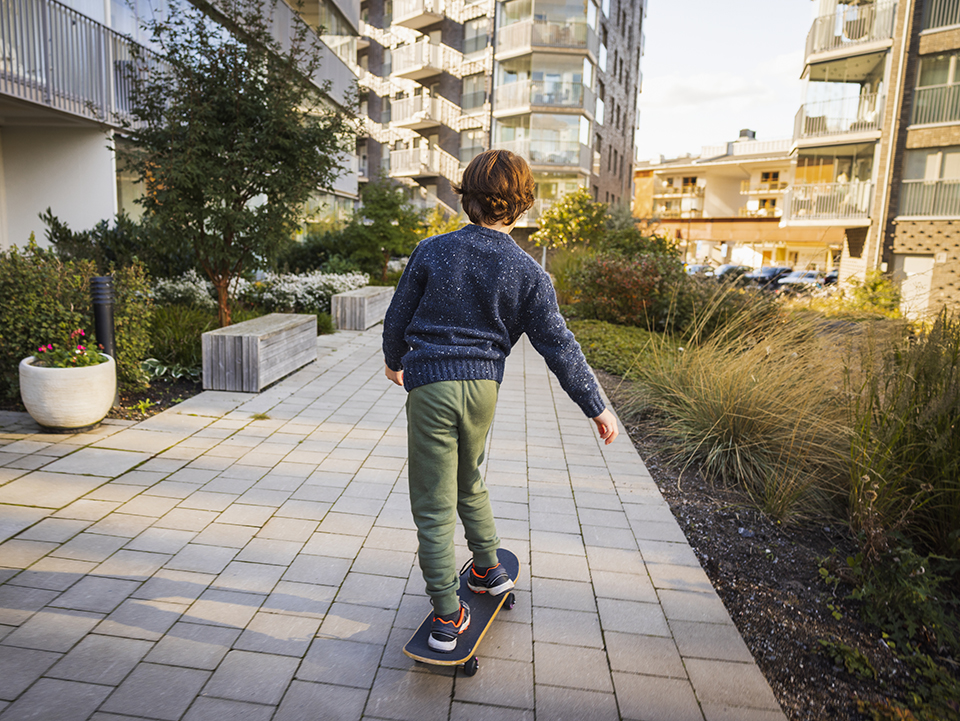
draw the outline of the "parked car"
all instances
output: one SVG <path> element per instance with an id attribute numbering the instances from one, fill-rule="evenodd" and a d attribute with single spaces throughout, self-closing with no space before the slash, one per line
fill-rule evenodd
<path id="1" fill-rule="evenodd" d="M 743 276 L 746 282 L 753 286 L 768 290 L 776 290 L 778 281 L 792 272 L 792 268 L 788 267 L 763 267 L 755 271 L 748 273 Z"/>
<path id="2" fill-rule="evenodd" d="M 715 269 L 714 276 L 717 280 L 730 282 L 737 281 L 743 276 L 753 270 L 750 266 L 734 264 L 724 264 Z"/>
<path id="3" fill-rule="evenodd" d="M 800 293 L 809 292 L 818 287 L 822 287 L 825 276 L 823 272 L 815 270 L 798 270 L 791 273 L 778 281 L 778 287 L 776 292 L 779 294 L 790 293 Z"/>
<path id="4" fill-rule="evenodd" d="M 685 264 L 685 272 L 690 275 L 714 276 L 714 268 L 708 264 Z"/>
<path id="5" fill-rule="evenodd" d="M 839 274 L 839 270 L 840 269 L 836 268 L 826 273 L 823 283 L 824 286 L 833 285 L 838 284 Z"/>

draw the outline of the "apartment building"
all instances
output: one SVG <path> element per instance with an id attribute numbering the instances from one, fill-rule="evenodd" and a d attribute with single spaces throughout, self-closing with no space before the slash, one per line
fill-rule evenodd
<path id="1" fill-rule="evenodd" d="M 541 211 L 575 187 L 587 187 L 599 201 L 614 203 L 629 200 L 642 39 L 643 2 L 628 0 L 362 0 L 358 66 L 369 135 L 358 146 L 362 179 L 382 173 L 409 185 L 413 199 L 426 207 L 459 208 L 451 188 L 468 162 L 485 148 L 506 148 L 529 160 L 537 183 L 537 203 L 520 224 L 531 232 Z"/>
<path id="2" fill-rule="evenodd" d="M 758 141 L 753 130 L 743 130 L 736 141 L 703 147 L 699 155 L 672 159 L 659 158 L 635 165 L 633 214 L 650 222 L 658 232 L 677 240 L 687 262 L 736 263 L 757 268 L 770 265 L 803 268 L 831 269 L 839 260 L 843 241 L 843 229 L 782 225 L 784 199 L 793 177 L 794 167 L 793 139 Z"/>
<path id="3" fill-rule="evenodd" d="M 905 312 L 921 315 L 943 304 L 960 302 L 960 78 L 954 75 L 960 51 L 960 0 L 821 0 L 807 39 L 803 76 L 805 81 L 804 100 L 795 120 L 795 179 L 787 194 L 783 219 L 787 226 L 841 227 L 844 231 L 841 278 L 860 277 L 873 268 L 890 272 L 901 285 Z"/>
<path id="4" fill-rule="evenodd" d="M 150 49 L 150 39 L 141 31 L 139 18 L 167 11 L 169 0 L 1 0 L 0 5 L 0 248 L 26 244 L 31 232 L 42 242 L 45 228 L 37 216 L 47 208 L 75 229 L 89 228 L 123 209 L 135 216 L 139 208 L 132 202 L 139 190 L 119 171 L 108 141 L 118 130 L 117 119 L 130 105 L 124 71 L 131 59 L 131 43 L 139 43 Z M 346 102 L 357 78 L 350 66 L 355 60 L 359 20 L 359 0 L 307 0 L 303 7 L 303 20 L 283 1 L 278 5 L 273 25 L 281 43 L 295 23 L 307 22 L 313 29 L 325 28 L 320 38 L 323 60 L 316 83 L 331 82 L 330 102 Z M 333 189 L 318 192 L 314 206 L 352 205 L 357 194 L 356 158 L 344 158 L 350 171 L 340 177 Z M 216 6 L 216 0 L 190 0 L 203 7 Z"/>

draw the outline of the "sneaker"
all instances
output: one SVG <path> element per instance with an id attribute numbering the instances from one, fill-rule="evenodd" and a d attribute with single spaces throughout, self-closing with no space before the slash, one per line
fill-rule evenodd
<path id="1" fill-rule="evenodd" d="M 514 587 L 514 583 L 502 566 L 499 564 L 480 573 L 476 566 L 472 566 L 468 579 L 468 588 L 475 593 L 489 593 L 493 596 L 498 596 Z"/>
<path id="2" fill-rule="evenodd" d="M 444 620 L 444 618 L 435 614 L 433 617 L 431 634 L 428 638 L 428 646 L 433 650 L 446 653 L 451 652 L 456 648 L 458 636 L 468 629 L 470 622 L 470 608 L 464 601 L 460 600 L 461 607 L 458 614 L 450 614 L 456 616 L 452 619 Z"/>

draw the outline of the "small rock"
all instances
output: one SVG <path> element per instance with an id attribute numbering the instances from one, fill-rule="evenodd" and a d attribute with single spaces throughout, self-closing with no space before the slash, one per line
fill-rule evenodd
<path id="1" fill-rule="evenodd" d="M 744 527 L 739 527 L 738 532 L 742 537 L 747 538 L 751 538 L 755 536 L 754 532 Z"/>

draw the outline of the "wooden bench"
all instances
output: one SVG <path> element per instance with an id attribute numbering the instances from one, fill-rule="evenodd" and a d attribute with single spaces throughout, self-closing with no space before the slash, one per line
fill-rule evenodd
<path id="1" fill-rule="evenodd" d="M 202 366 L 203 386 L 205 390 L 239 391 L 255 393 L 317 358 L 317 319 L 315 315 L 274 313 L 202 334 Z"/>
<path id="2" fill-rule="evenodd" d="M 396 288 L 389 286 L 367 286 L 362 288 L 333 295 L 331 299 L 331 315 L 336 328 L 342 330 L 366 330 L 383 320 Z"/>

